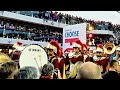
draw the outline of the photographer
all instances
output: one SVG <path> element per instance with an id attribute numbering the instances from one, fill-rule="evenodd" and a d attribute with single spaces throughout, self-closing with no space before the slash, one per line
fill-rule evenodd
<path id="1" fill-rule="evenodd" d="M 57 69 L 54 69 L 54 68 L 53 64 L 49 63 L 47 64 L 46 64 L 42 67 L 40 79 L 62 79 L 60 73 L 61 72 Z"/>

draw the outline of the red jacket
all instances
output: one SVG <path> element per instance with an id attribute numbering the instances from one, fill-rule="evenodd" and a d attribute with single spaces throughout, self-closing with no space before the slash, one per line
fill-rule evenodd
<path id="1" fill-rule="evenodd" d="M 78 61 L 82 61 L 82 63 L 84 58 L 83 55 L 79 55 L 81 56 L 75 57 L 70 58 L 70 61 L 74 64 Z"/>
<path id="2" fill-rule="evenodd" d="M 54 68 L 59 68 L 59 64 L 58 59 L 56 56 L 54 56 L 49 59 L 47 60 L 54 65 Z"/>
<path id="3" fill-rule="evenodd" d="M 109 68 L 109 64 L 110 60 L 105 57 L 102 57 L 101 60 L 94 60 L 94 64 L 95 63 L 101 66 L 102 66 L 103 70 L 102 72 L 108 71 L 106 70 Z"/>
<path id="4" fill-rule="evenodd" d="M 55 58 L 57 57 L 53 58 L 51 62 L 54 66 L 54 68 L 59 68 L 59 62 L 57 58 Z"/>
<path id="5" fill-rule="evenodd" d="M 70 61 L 66 58 L 60 58 L 59 63 L 59 68 L 61 75 L 61 77 L 63 77 L 63 73 L 65 68 L 64 67 L 64 63 L 66 67 L 67 64 L 68 66 L 68 61 Z"/>

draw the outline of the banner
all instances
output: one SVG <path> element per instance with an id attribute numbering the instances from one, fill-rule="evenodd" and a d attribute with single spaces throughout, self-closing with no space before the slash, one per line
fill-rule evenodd
<path id="1" fill-rule="evenodd" d="M 83 24 L 69 25 L 64 27 L 63 30 L 63 54 L 64 52 L 67 48 L 72 48 L 72 43 L 76 41 L 77 39 L 81 40 L 82 43 L 86 44 L 86 30 L 87 24 L 85 23 L 81 23 Z"/>

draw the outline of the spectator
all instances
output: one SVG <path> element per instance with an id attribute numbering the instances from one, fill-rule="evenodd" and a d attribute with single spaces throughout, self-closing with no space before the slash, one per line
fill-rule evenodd
<path id="1" fill-rule="evenodd" d="M 66 23 L 66 19 L 65 14 L 64 16 L 62 12 L 63 17 L 62 22 L 63 23 L 65 24 Z"/>
<path id="2" fill-rule="evenodd" d="M 0 29 L 4 29 L 4 25 L 5 26 L 3 22 L 4 21 L 1 21 L 0 28 Z"/>
<path id="3" fill-rule="evenodd" d="M 110 55 L 110 63 L 112 61 L 115 56 L 115 53 L 114 53 Z M 117 51 L 116 52 L 117 54 Z"/>
<path id="4" fill-rule="evenodd" d="M 118 73 L 119 65 L 118 61 L 114 60 L 113 59 L 110 63 L 110 67 L 109 71 L 103 74 L 102 77 L 104 79 L 116 79 L 114 80 L 120 79 L 120 75 Z"/>
<path id="5" fill-rule="evenodd" d="M 41 79 L 57 79 L 55 78 L 59 79 L 62 79 L 61 75 L 60 70 L 56 69 L 55 70 L 53 64 L 49 63 L 47 64 L 45 64 L 42 69 L 41 72 L 40 80 Z"/>
<path id="6" fill-rule="evenodd" d="M 39 77 L 38 73 L 39 73 L 35 67 L 30 66 L 26 66 L 22 68 L 20 68 L 20 69 L 16 75 L 15 74 L 15 79 L 39 79 Z"/>
<path id="7" fill-rule="evenodd" d="M 112 59 L 115 60 L 119 61 L 120 59 L 120 52 L 119 47 L 115 49 L 117 50 L 114 52 L 116 54 L 113 56 L 116 56 Z"/>
<path id="8" fill-rule="evenodd" d="M 118 72 L 117 70 L 119 76 L 120 74 L 120 66 L 118 68 Z M 120 63 L 118 64 L 120 65 Z"/>
<path id="9" fill-rule="evenodd" d="M 10 30 L 14 30 L 15 28 L 12 23 L 11 26 L 9 28 Z"/>
<path id="10" fill-rule="evenodd" d="M 43 14 L 43 17 L 47 23 L 47 19 L 48 21 L 50 17 L 50 15 L 49 11 L 45 11 Z"/>
<path id="11" fill-rule="evenodd" d="M 58 36 L 56 34 L 53 39 L 57 41 L 58 40 Z"/>
<path id="12" fill-rule="evenodd" d="M 69 23 L 69 19 L 68 14 L 65 14 L 65 19 L 67 25 Z"/>
<path id="13" fill-rule="evenodd" d="M 39 18 L 43 18 L 43 11 L 39 11 L 39 15 L 38 13 Z M 34 16 L 34 15 L 33 14 L 33 16 Z"/>
<path id="14" fill-rule="evenodd" d="M 47 33 L 45 36 L 45 42 L 48 42 L 49 41 L 48 37 L 49 37 Z"/>
<path id="15" fill-rule="evenodd" d="M 101 79 L 102 77 L 101 72 L 99 66 L 92 62 L 86 62 L 81 65 L 77 75 L 77 79 Z"/>
<path id="16" fill-rule="evenodd" d="M 63 16 L 60 12 L 58 15 L 58 22 L 61 23 L 63 18 Z"/>
<path id="17" fill-rule="evenodd" d="M 71 24 L 71 15 L 68 15 L 68 24 L 72 25 Z"/>
<path id="18" fill-rule="evenodd" d="M 7 63 L 3 63 L 0 68 L 0 79 L 14 79 L 14 76 L 18 70 L 18 68 L 17 63 L 13 62 L 5 62 Z"/>
<path id="19" fill-rule="evenodd" d="M 111 36 L 109 39 L 110 42 L 114 43 L 114 38 Z"/>
<path id="20" fill-rule="evenodd" d="M 7 62 L 13 61 L 11 59 L 8 55 L 1 53 L 0 54 L 0 64 Z"/>
<path id="21" fill-rule="evenodd" d="M 41 18 L 41 16 L 42 16 L 40 11 L 31 11 L 32 16 L 38 18 L 38 17 Z"/>
<path id="22" fill-rule="evenodd" d="M 72 26 L 73 25 L 75 21 L 74 20 L 74 16 L 72 14 L 71 21 Z"/>
<path id="23" fill-rule="evenodd" d="M 5 24 L 5 29 L 10 29 L 10 24 L 8 23 Z"/>
<path id="24" fill-rule="evenodd" d="M 54 71 L 54 66 L 50 63 L 46 64 L 45 64 L 42 69 L 41 71 L 41 75 L 40 79 L 53 79 Z"/>
<path id="25" fill-rule="evenodd" d="M 58 16 L 57 13 L 59 12 L 54 12 L 53 15 L 53 21 L 57 22 L 56 21 L 58 20 Z"/>

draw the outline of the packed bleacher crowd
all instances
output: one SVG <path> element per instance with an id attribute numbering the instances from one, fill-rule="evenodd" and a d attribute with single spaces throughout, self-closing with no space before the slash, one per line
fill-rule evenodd
<path id="1" fill-rule="evenodd" d="M 62 29 L 58 30 L 57 29 L 52 31 L 48 26 L 40 26 L 32 25 L 34 26 L 24 24 L 20 23 L 22 24 L 16 23 L 16 22 L 3 19 L 1 20 L 0 29 L 4 29 L 5 29 L 4 31 L 2 30 L 1 31 L 0 37 L 4 37 L 3 36 L 7 38 L 7 37 L 10 38 L 15 38 L 27 40 L 41 41 L 44 42 L 42 41 L 48 42 L 52 39 L 55 39 L 59 41 L 59 43 L 62 43 Z M 93 25 L 95 30 L 109 30 L 113 31 L 117 38 L 119 38 L 120 32 L 119 34 L 120 25 L 114 25 L 110 22 L 100 21 L 88 20 L 84 18 L 71 15 L 67 14 L 60 13 L 56 12 L 48 11 L 11 11 L 11 12 L 20 14 L 30 16 L 37 18 L 44 19 L 42 20 L 47 22 L 48 20 L 57 22 L 60 23 L 68 24 L 70 25 L 82 23 L 89 23 Z M 95 37 L 94 40 L 95 45 L 100 42 L 102 42 L 102 43 L 110 41 L 110 40 L 106 38 L 107 39 L 105 39 L 101 37 L 101 41 L 97 40 L 97 37 Z M 51 23 L 53 24 L 55 22 Z M 115 39 L 114 42 L 116 42 Z"/>
<path id="2" fill-rule="evenodd" d="M 109 30 L 113 31 L 116 37 L 119 38 L 120 32 L 119 33 L 120 25 L 114 25 L 110 22 L 101 21 L 89 20 L 88 20 L 84 18 L 71 15 L 67 14 L 60 13 L 51 11 L 11 11 L 11 12 L 20 14 L 29 16 L 42 19 L 47 22 L 48 20 L 57 22 L 60 23 L 68 24 L 70 25 L 82 23 L 89 23 L 93 25 L 95 30 Z M 15 24 L 9 24 L 12 22 L 9 23 L 7 24 L 6 28 L 8 28 L 10 26 L 9 30 L 14 29 L 22 31 L 18 35 L 17 33 L 13 33 L 8 35 L 6 33 L 5 37 L 21 38 L 22 39 L 29 40 L 27 39 L 34 40 L 43 41 L 47 41 L 47 42 L 54 38 L 54 39 L 58 39 L 59 42 L 62 43 L 62 31 L 60 32 L 58 32 L 59 30 L 55 32 L 52 32 L 46 25 L 45 28 L 49 29 L 47 30 L 43 30 L 38 27 L 35 26 L 35 27 L 30 28 L 30 24 L 29 26 L 21 25 L 20 24 L 18 25 L 15 23 L 13 22 L 11 23 L 14 23 Z M 108 42 L 109 40 L 110 39 L 105 40 L 104 38 L 100 37 L 102 39 L 101 42 Z M 97 41 L 96 36 L 94 40 L 95 42 Z M 27 34 L 23 34 L 24 31 L 28 33 Z M 53 24 L 55 22 L 51 23 Z M 113 41 L 116 42 L 116 40 Z"/>
<path id="3" fill-rule="evenodd" d="M 29 40 L 40 41 L 44 42 L 42 41 L 48 42 L 52 39 L 58 40 L 61 44 L 62 42 L 62 33 L 58 32 L 57 31 L 56 29 L 52 31 L 52 29 L 50 29 L 46 26 L 39 26 L 33 25 L 33 26 L 20 23 L 20 24 L 13 21 L 5 20 L 6 19 L 1 19 L 0 22 L 0 30 L 1 28 L 0 33 L 1 31 L 0 36 L 0 37 L 11 38 L 18 39 Z"/>
<path id="4" fill-rule="evenodd" d="M 120 25 L 116 24 L 117 25 L 112 24 L 112 22 L 99 21 L 91 20 L 92 19 L 88 20 L 87 19 L 80 17 L 67 14 L 64 14 L 60 12 L 59 14 L 57 11 L 52 12 L 54 11 L 10 11 L 12 12 L 25 15 L 30 16 L 31 16 L 43 19 L 56 21 L 57 22 L 63 23 L 71 25 L 76 24 L 83 23 L 87 22 L 85 23 L 89 23 L 93 25 L 94 25 L 95 29 L 99 30 L 103 29 L 101 30 L 110 30 L 115 31 L 116 29 L 119 30 L 120 29 Z"/>

